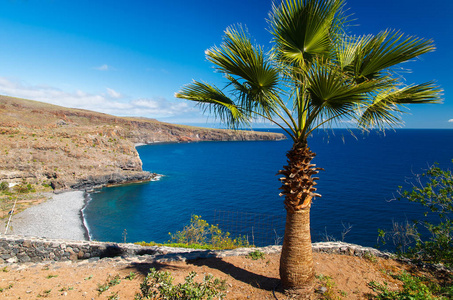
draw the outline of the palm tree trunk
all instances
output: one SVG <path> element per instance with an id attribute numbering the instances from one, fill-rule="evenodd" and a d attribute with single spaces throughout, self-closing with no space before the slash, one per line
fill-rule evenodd
<path id="1" fill-rule="evenodd" d="M 314 275 L 312 248 L 310 230 L 310 210 L 312 198 L 320 195 L 315 193 L 316 178 L 311 176 L 318 173 L 321 168 L 316 168 L 311 162 L 315 155 L 309 148 L 306 143 L 297 144 L 287 153 L 288 163 L 279 173 L 285 176 L 281 180 L 283 184 L 281 188 L 283 190 L 281 194 L 285 196 L 284 202 L 287 213 L 284 239 L 281 256 L 280 265 L 280 277 L 284 288 L 297 289 L 310 289 L 313 283 Z"/>
<path id="2" fill-rule="evenodd" d="M 282 250 L 280 262 L 280 276 L 283 287 L 286 288 L 296 289 L 303 288 L 310 288 L 313 282 L 314 276 L 314 269 L 312 253 L 312 248 L 310 232 L 310 209 L 307 208 L 296 212 L 287 211 L 287 213 L 284 240 Z"/>

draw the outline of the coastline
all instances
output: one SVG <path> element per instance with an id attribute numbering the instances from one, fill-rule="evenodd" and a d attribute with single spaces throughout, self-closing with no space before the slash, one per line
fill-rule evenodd
<path id="1" fill-rule="evenodd" d="M 88 191 L 84 191 L 83 197 L 84 199 L 83 206 L 79 211 L 79 215 L 84 233 L 85 240 L 90 241 L 91 241 L 91 238 L 89 232 L 88 226 L 86 222 L 86 217 L 85 219 L 84 211 L 91 199 L 90 195 Z"/>
<path id="2" fill-rule="evenodd" d="M 89 240 L 88 230 L 85 225 L 82 209 L 87 205 L 86 192 L 82 191 L 70 191 L 52 195 L 52 198 L 40 204 L 31 207 L 13 216 L 10 226 L 8 229 L 7 234 L 42 237 L 56 239 L 79 240 Z"/>

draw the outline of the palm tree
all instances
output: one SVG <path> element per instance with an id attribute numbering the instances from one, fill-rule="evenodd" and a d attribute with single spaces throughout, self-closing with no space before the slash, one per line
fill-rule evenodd
<path id="1" fill-rule="evenodd" d="M 373 128 L 382 129 L 395 127 L 401 123 L 401 115 L 406 104 L 419 103 L 437 103 L 441 101 L 441 89 L 432 82 L 409 85 L 405 85 L 395 66 L 435 49 L 432 41 L 404 35 L 397 31 L 383 31 L 376 35 L 352 36 L 346 32 L 349 22 L 344 13 L 344 0 L 284 0 L 280 6 L 274 5 L 269 16 L 270 30 L 273 36 L 273 48 L 268 52 L 253 43 L 247 31 L 242 26 L 233 26 L 226 29 L 222 44 L 206 50 L 206 57 L 225 78 L 228 84 L 222 89 L 208 83 L 195 81 L 183 87 L 175 96 L 179 98 L 195 101 L 205 110 L 213 114 L 232 128 L 247 126 L 256 118 L 268 120 L 282 128 L 293 141 L 293 146 L 287 153 L 287 166 L 280 170 L 282 185 L 281 189 L 287 214 L 280 266 L 280 277 L 284 287 L 294 289 L 310 287 L 314 277 L 310 231 L 310 210 L 313 199 L 322 196 L 316 192 L 316 175 L 321 169 L 311 163 L 315 155 L 308 146 L 308 138 L 314 130 L 331 126 L 343 121 L 352 121 L 361 129 Z"/>

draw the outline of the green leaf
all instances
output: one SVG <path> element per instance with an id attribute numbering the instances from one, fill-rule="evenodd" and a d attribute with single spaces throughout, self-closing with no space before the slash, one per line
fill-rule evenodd
<path id="1" fill-rule="evenodd" d="M 312 61 L 313 58 L 321 56 L 329 56 L 334 38 L 334 35 L 341 31 L 344 22 L 340 16 L 344 1 L 340 0 L 287 0 L 282 2 L 281 6 L 274 6 L 270 16 L 271 32 L 274 37 L 274 51 L 279 60 L 287 62 L 291 64 L 303 65 Z"/>
<path id="2" fill-rule="evenodd" d="M 397 31 L 388 31 L 386 30 L 371 38 L 367 38 L 366 43 L 362 45 L 357 53 L 355 61 L 355 73 L 357 78 L 359 79 L 363 77 L 370 79 L 382 76 L 381 71 L 403 62 L 407 61 L 421 55 L 432 51 L 435 49 L 432 40 L 426 40 L 411 36 L 404 36 L 404 34 Z"/>
<path id="3" fill-rule="evenodd" d="M 402 104 L 441 103 L 441 98 L 440 97 L 442 90 L 436 86 L 431 82 L 405 87 L 399 89 L 392 87 L 380 91 L 376 94 L 374 99 L 366 108 L 360 117 L 358 125 L 361 127 L 377 127 L 382 128 L 386 126 L 394 126 L 401 123 L 399 115 L 402 111 Z"/>
<path id="4" fill-rule="evenodd" d="M 188 100 L 195 101 L 206 110 L 212 113 L 222 121 L 232 127 L 236 127 L 243 124 L 248 124 L 248 120 L 249 116 L 228 97 L 219 89 L 217 87 L 204 83 L 194 81 L 194 82 L 183 87 L 179 92 L 175 94 L 175 97 Z"/>

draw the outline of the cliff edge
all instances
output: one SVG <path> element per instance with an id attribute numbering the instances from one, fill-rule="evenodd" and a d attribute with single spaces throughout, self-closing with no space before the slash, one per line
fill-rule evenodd
<path id="1" fill-rule="evenodd" d="M 54 190 L 86 188 L 96 186 L 150 180 L 156 175 L 142 170 L 142 163 L 135 148 L 135 144 L 149 144 L 159 142 L 220 141 L 277 140 L 286 138 L 281 134 L 250 131 L 238 131 L 202 128 L 164 123 L 151 119 L 118 117 L 86 110 L 68 108 L 35 101 L 4 96 L 0 96 L 0 180 L 12 184 L 24 181 L 41 185 L 50 185 Z"/>

